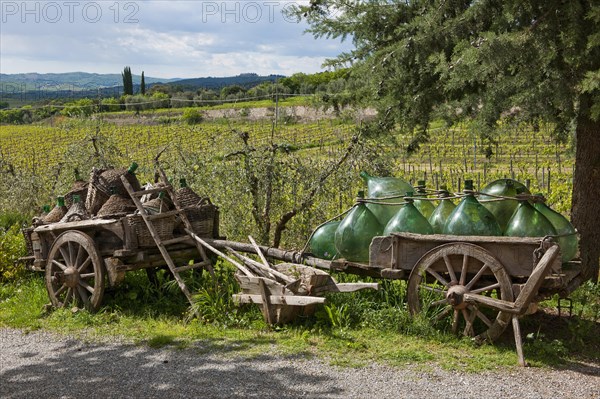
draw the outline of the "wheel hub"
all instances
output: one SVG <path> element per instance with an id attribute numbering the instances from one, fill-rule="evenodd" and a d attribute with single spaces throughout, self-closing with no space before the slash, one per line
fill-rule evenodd
<path id="1" fill-rule="evenodd" d="M 464 300 L 464 295 L 470 291 L 464 286 L 460 285 L 456 285 L 449 288 L 446 295 L 446 299 L 450 305 L 451 305 L 456 309 L 464 309 L 467 307 L 467 303 Z"/>
<path id="2" fill-rule="evenodd" d="M 74 288 L 79 284 L 80 276 L 79 272 L 78 272 L 77 268 L 71 266 L 67 268 L 64 272 L 64 280 L 65 284 L 69 287 Z"/>

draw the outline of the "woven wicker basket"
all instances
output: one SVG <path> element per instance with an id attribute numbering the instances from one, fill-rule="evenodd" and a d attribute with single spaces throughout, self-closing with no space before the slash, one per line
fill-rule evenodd
<path id="1" fill-rule="evenodd" d="M 200 205 L 183 208 L 185 213 L 192 226 L 194 233 L 201 237 L 210 237 L 214 238 L 218 237 L 219 213 L 218 207 L 212 204 L 208 198 L 203 198 Z"/>
<path id="2" fill-rule="evenodd" d="M 137 237 L 139 247 L 154 247 L 156 244 L 149 231 L 141 215 L 127 215 L 127 221 L 130 227 L 131 226 Z M 167 217 L 153 221 L 153 225 L 158 234 L 158 237 L 162 240 L 168 240 L 172 238 L 175 225 L 175 216 L 171 217 Z"/>
<path id="3" fill-rule="evenodd" d="M 198 205 L 202 201 L 202 197 L 195 193 L 191 188 L 187 187 L 182 187 L 175 192 L 175 196 L 181 207 L 185 208 Z"/>
<path id="4" fill-rule="evenodd" d="M 45 217 L 44 215 L 43 221 L 45 224 L 56 223 L 58 222 L 64 217 L 68 210 L 66 206 L 55 206 Z"/>
<path id="5" fill-rule="evenodd" d="M 110 187 L 115 187 L 116 193 L 125 196 L 129 196 L 123 185 L 120 177 L 124 175 L 135 191 L 141 190 L 140 184 L 137 178 L 134 174 L 128 173 L 126 169 L 119 169 L 110 169 L 106 170 L 100 169 L 93 169 L 90 178 L 90 183 L 88 187 L 88 192 L 86 200 L 86 208 L 91 215 L 96 215 L 102 206 L 110 197 Z"/>
<path id="6" fill-rule="evenodd" d="M 136 207 L 132 200 L 119 195 L 112 195 L 103 205 L 97 213 L 97 216 L 104 216 L 125 214 L 132 213 L 136 210 Z"/>

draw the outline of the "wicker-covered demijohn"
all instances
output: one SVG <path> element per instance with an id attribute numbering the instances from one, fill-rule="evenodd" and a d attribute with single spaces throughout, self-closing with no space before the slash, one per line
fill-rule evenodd
<path id="1" fill-rule="evenodd" d="M 194 206 L 190 206 L 183 208 L 186 216 L 190 222 L 190 223 L 195 234 L 201 237 L 218 238 L 219 236 L 219 211 L 218 207 L 211 203 L 210 198 L 204 198 Z"/>
<path id="2" fill-rule="evenodd" d="M 86 202 L 86 208 L 90 214 L 95 215 L 106 201 L 110 198 L 110 188 L 114 187 L 117 193 L 123 195 L 128 195 L 121 180 L 121 176 L 125 176 L 127 180 L 131 185 L 134 191 L 141 191 L 141 186 L 135 174 L 130 172 L 126 169 L 122 168 L 114 169 L 96 169 L 94 168 L 91 173 Z"/>
<path id="3" fill-rule="evenodd" d="M 136 209 L 136 207 L 132 200 L 118 194 L 115 194 L 110 196 L 97 213 L 97 215 L 102 217 L 122 215 L 133 213 Z"/>

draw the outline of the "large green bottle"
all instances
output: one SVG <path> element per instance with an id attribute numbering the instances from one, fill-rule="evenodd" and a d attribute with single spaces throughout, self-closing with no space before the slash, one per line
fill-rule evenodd
<path id="1" fill-rule="evenodd" d="M 441 186 L 438 194 L 438 198 L 440 198 L 440 202 L 431 215 L 428 220 L 431 225 L 433 229 L 434 234 L 443 234 L 444 227 L 447 220 L 456 207 L 456 206 L 450 199 L 446 198 L 450 196 L 445 186 Z"/>
<path id="2" fill-rule="evenodd" d="M 556 231 L 551 223 L 541 212 L 537 210 L 531 205 L 525 196 L 521 199 L 518 198 L 518 206 L 508 223 L 505 233 L 506 236 L 521 237 L 542 237 L 556 235 Z M 523 190 L 519 189 L 517 194 L 521 194 Z"/>
<path id="3" fill-rule="evenodd" d="M 381 204 L 367 203 L 367 207 L 377 218 L 381 226 L 385 226 L 388 222 L 399 210 L 404 202 L 401 197 L 407 192 L 414 191 L 412 186 L 407 182 L 401 178 L 389 177 L 375 177 L 370 175 L 363 170 L 360 175 L 367 185 L 368 198 L 387 204 Z M 398 197 L 391 199 L 381 199 L 386 197 Z"/>
<path id="4" fill-rule="evenodd" d="M 450 215 L 443 229 L 443 234 L 455 235 L 498 236 L 502 235 L 501 229 L 492 213 L 486 209 L 483 205 L 478 202 L 473 193 L 473 180 L 465 180 L 465 193 L 466 195 L 460 203 Z"/>
<path id="5" fill-rule="evenodd" d="M 494 215 L 502 231 L 505 231 L 509 221 L 518 205 L 517 200 L 500 199 L 490 196 L 482 195 L 479 199 L 484 206 Z M 522 190 L 523 193 L 530 194 L 529 190 L 521 183 L 512 179 L 499 179 L 490 183 L 480 191 L 482 193 L 510 197 L 515 197 L 517 193 L 517 190 Z"/>
<path id="6" fill-rule="evenodd" d="M 317 228 L 310 239 L 309 244 L 310 252 L 316 257 L 323 259 L 332 260 L 336 258 L 338 254 L 335 245 L 335 233 L 341 221 L 330 221 Z"/>
<path id="7" fill-rule="evenodd" d="M 578 249 L 578 239 L 575 228 L 573 226 L 564 216 L 548 207 L 545 203 L 545 199 L 541 193 L 535 194 L 534 205 L 535 209 L 542 213 L 552 224 L 556 232 L 559 237 L 557 238 L 561 251 L 561 256 L 562 262 L 567 262 L 571 260 L 576 256 Z"/>
<path id="8" fill-rule="evenodd" d="M 426 200 L 414 199 L 414 205 L 425 218 L 429 219 L 435 208 L 434 204 L 430 201 Z M 425 180 L 419 180 L 416 188 L 416 192 L 415 197 L 427 197 L 426 184 Z"/>
<path id="9" fill-rule="evenodd" d="M 383 234 L 383 229 L 376 217 L 369 209 L 365 203 L 359 203 L 351 210 L 341 222 L 335 232 L 335 246 L 340 257 L 353 262 L 361 262 L 368 263 L 369 259 L 369 247 L 373 237 Z M 364 198 L 364 191 L 359 192 L 359 198 Z"/>
<path id="10" fill-rule="evenodd" d="M 391 218 L 384 230 L 384 235 L 389 235 L 394 232 L 407 232 L 421 234 L 433 234 L 433 228 L 424 216 L 419 211 L 415 206 L 411 198 L 405 198 L 406 203 L 401 208 L 392 219 Z M 407 197 L 412 197 L 413 193 L 411 192 L 406 192 Z"/>

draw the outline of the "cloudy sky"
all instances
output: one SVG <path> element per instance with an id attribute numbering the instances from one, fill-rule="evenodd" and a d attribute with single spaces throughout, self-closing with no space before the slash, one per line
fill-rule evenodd
<path id="1" fill-rule="evenodd" d="M 175 78 L 218 76 L 229 76 L 247 72 L 290 75 L 296 72 L 320 72 L 323 61 L 351 48 L 351 43 L 336 40 L 314 39 L 312 35 L 303 33 L 307 25 L 284 16 L 281 12 L 295 4 L 309 1 L 256 1 L 248 0 L 230 1 L 182 0 L 92 1 L 70 0 L 44 1 L 0 0 L 0 73 L 22 73 L 29 72 L 50 73 L 71 72 L 120 73 L 125 65 L 130 66 L 134 74 L 140 74 L 142 69 L 148 77 Z"/>

